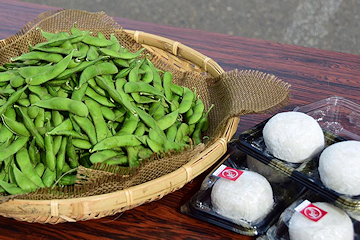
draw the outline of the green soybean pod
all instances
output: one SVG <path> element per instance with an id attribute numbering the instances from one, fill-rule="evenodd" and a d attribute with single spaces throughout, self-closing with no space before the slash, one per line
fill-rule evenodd
<path id="1" fill-rule="evenodd" d="M 114 89 L 115 87 L 114 80 L 113 82 L 112 75 L 108 74 L 100 76 L 106 81 L 106 82 L 110 87 Z"/>
<path id="2" fill-rule="evenodd" d="M 118 88 L 116 90 L 112 88 L 101 78 L 98 78 L 97 76 L 96 80 L 100 87 L 107 91 L 111 98 L 116 102 L 122 105 L 133 114 L 136 114 L 134 107 L 129 100 L 129 97 L 122 89 Z M 119 79 L 117 79 L 116 82 L 117 85 Z"/>
<path id="3" fill-rule="evenodd" d="M 41 179 L 37 174 L 32 165 L 30 159 L 28 152 L 26 148 L 22 148 L 21 150 L 16 153 L 16 161 L 21 171 L 25 176 L 29 178 L 29 180 L 33 183 L 38 187 L 44 187 L 43 183 Z"/>
<path id="4" fill-rule="evenodd" d="M 85 100 L 85 103 L 89 110 L 90 114 L 91 117 L 94 124 L 95 130 L 96 132 L 97 142 L 99 142 L 106 138 L 107 136 L 107 126 L 102 114 L 102 112 L 99 104 L 96 102 L 92 100 Z"/>
<path id="5" fill-rule="evenodd" d="M 40 155 L 38 154 L 38 150 L 37 150 L 35 142 L 35 138 L 33 138 L 30 143 L 28 148 L 28 152 L 30 159 L 31 162 L 34 166 L 34 164 L 38 164 L 40 161 Z"/>
<path id="6" fill-rule="evenodd" d="M 77 67 L 81 64 L 82 60 L 77 58 L 76 59 L 72 58 L 67 67 L 67 69 L 71 69 Z M 50 81 L 49 80 L 49 84 L 51 82 L 52 84 L 56 84 L 54 82 Z M 75 53 L 74 51 L 73 58 Z M 64 83 L 63 81 L 62 83 Z"/>
<path id="7" fill-rule="evenodd" d="M 150 105 L 149 112 L 149 113 L 152 117 L 154 114 L 161 105 L 161 103 L 162 102 L 159 101 L 155 102 Z"/>
<path id="8" fill-rule="evenodd" d="M 121 47 L 121 46 L 117 38 L 112 34 L 111 33 L 110 40 L 112 43 L 109 48 L 110 49 L 116 52 L 119 52 Z"/>
<path id="9" fill-rule="evenodd" d="M 43 100 L 41 100 L 35 103 L 34 105 L 39 107 L 54 110 L 63 111 L 67 111 L 76 115 L 83 117 L 87 117 L 89 112 L 88 113 L 88 109 L 84 103 L 80 101 L 74 100 L 68 98 L 58 97 L 52 97 L 54 98 Z"/>
<path id="10" fill-rule="evenodd" d="M 29 78 L 28 79 L 30 85 L 39 85 L 44 83 L 56 77 L 66 69 L 72 58 L 73 52 L 72 50 L 72 52 L 55 65 L 50 68 L 46 71 Z"/>
<path id="11" fill-rule="evenodd" d="M 87 135 L 88 136 L 91 143 L 91 144 L 95 144 L 97 143 L 97 139 L 96 132 L 94 125 L 91 121 L 91 120 L 85 117 L 81 117 L 76 115 L 75 114 L 74 119 L 76 122 L 80 127 Z"/>
<path id="12" fill-rule="evenodd" d="M 50 40 L 58 36 L 58 33 L 53 33 L 44 31 L 40 28 L 39 27 L 35 29 L 37 30 L 40 30 L 42 35 L 45 39 Z"/>
<path id="13" fill-rule="evenodd" d="M 10 70 L 3 72 L 0 73 L 0 82 L 6 82 L 10 81 L 10 79 L 16 76 L 16 72 L 14 71 L 8 71 Z"/>
<path id="14" fill-rule="evenodd" d="M 79 166 L 79 157 L 73 144 L 72 141 L 73 140 L 72 137 L 69 137 L 66 146 L 66 153 L 68 157 L 70 167 L 73 168 L 75 168 Z"/>
<path id="15" fill-rule="evenodd" d="M 91 88 L 87 88 L 85 93 L 86 95 L 87 96 L 94 100 L 103 106 L 110 107 L 115 107 L 116 105 L 112 102 L 110 101 L 108 97 L 102 96 L 95 91 Z"/>
<path id="16" fill-rule="evenodd" d="M 146 127 L 144 123 L 143 122 L 139 122 L 136 129 L 134 133 L 135 136 L 139 136 L 139 137 L 144 135 L 146 130 Z"/>
<path id="17" fill-rule="evenodd" d="M 19 187 L 26 192 L 30 192 L 35 190 L 39 188 L 39 187 L 34 184 L 29 178 L 16 167 L 16 165 L 13 165 L 13 171 L 16 182 Z"/>
<path id="18" fill-rule="evenodd" d="M 161 145 L 160 145 L 155 141 L 149 138 L 147 138 L 146 141 L 149 148 L 155 153 L 159 153 L 163 151 L 164 150 Z"/>
<path id="19" fill-rule="evenodd" d="M 67 119 L 55 127 L 50 131 L 48 131 L 48 134 L 55 135 L 56 135 L 56 132 L 68 130 L 72 130 L 73 128 L 73 126 L 70 118 L 67 118 Z"/>
<path id="20" fill-rule="evenodd" d="M 175 111 L 178 110 L 178 109 L 180 105 L 177 99 L 173 98 L 172 102 L 171 100 L 170 109 L 171 111 Z"/>
<path id="21" fill-rule="evenodd" d="M 149 138 L 157 143 L 161 146 L 164 144 L 164 140 L 154 129 L 150 128 L 149 131 L 149 135 L 148 133 Z"/>
<path id="22" fill-rule="evenodd" d="M 127 93 L 143 93 L 150 94 L 164 98 L 165 98 L 164 94 L 160 91 L 158 90 L 154 87 L 147 83 L 139 81 L 140 82 L 127 82 L 124 86 L 124 92 Z"/>
<path id="23" fill-rule="evenodd" d="M 121 69 L 115 77 L 116 78 L 114 79 L 123 78 L 127 77 L 131 70 L 131 67 L 127 67 L 129 68 L 125 68 Z"/>
<path id="24" fill-rule="evenodd" d="M 183 97 L 179 107 L 179 113 L 181 114 L 187 112 L 191 107 L 194 96 L 193 92 L 188 88 L 187 87 L 183 87 L 184 89 Z"/>
<path id="25" fill-rule="evenodd" d="M 78 139 L 74 138 L 73 137 L 72 142 L 74 146 L 75 147 L 80 149 L 84 149 L 86 150 L 91 148 L 92 146 L 92 145 L 89 141 L 82 139 Z"/>
<path id="26" fill-rule="evenodd" d="M 66 55 L 70 53 L 73 49 L 72 45 L 69 40 L 68 41 L 64 41 L 60 46 L 56 46 L 40 47 L 35 46 L 34 49 L 35 50 L 50 53 L 55 53 L 62 54 Z"/>
<path id="27" fill-rule="evenodd" d="M 69 41 L 72 42 L 72 40 L 76 39 L 76 41 L 78 41 L 78 37 L 83 38 L 84 33 L 74 34 L 76 35 L 70 35 L 69 33 L 65 32 L 59 32 L 57 36 L 48 41 L 40 43 L 34 46 L 37 47 L 50 47 L 59 46 L 65 42 L 65 41 Z"/>
<path id="28" fill-rule="evenodd" d="M 38 66 L 31 66 L 23 67 L 18 69 L 19 74 L 24 78 L 28 78 L 36 75 L 48 70 L 51 66 L 50 64 L 46 64 L 48 65 Z"/>
<path id="29" fill-rule="evenodd" d="M 19 56 L 12 59 L 12 61 L 17 61 L 22 60 L 20 61 L 27 60 L 35 60 L 33 59 L 39 60 L 43 60 L 49 62 L 56 63 L 60 62 L 63 58 L 61 54 L 54 53 L 50 53 L 38 51 L 30 51 L 32 52 L 25 53 Z"/>
<path id="30" fill-rule="evenodd" d="M 179 114 L 179 110 L 176 110 L 160 118 L 156 121 L 156 123 L 160 128 L 161 130 L 165 130 L 171 126 L 175 123 L 177 119 Z"/>
<path id="31" fill-rule="evenodd" d="M 72 130 L 59 130 L 61 131 L 48 132 L 48 134 L 57 136 L 66 136 L 70 137 L 70 136 L 74 138 L 72 139 L 78 139 L 89 140 L 89 138 L 85 135 L 87 134 L 84 134 L 80 132 L 80 133 L 76 131 Z"/>
<path id="32" fill-rule="evenodd" d="M 84 59 L 87 55 L 88 50 L 89 52 L 89 45 L 79 42 L 78 44 L 77 42 L 77 49 L 74 53 L 74 57 L 76 57 L 78 59 Z"/>
<path id="33" fill-rule="evenodd" d="M 146 61 L 149 67 L 152 69 L 153 73 L 153 86 L 158 90 L 162 92 L 163 90 L 162 84 L 161 77 L 159 74 L 159 73 L 153 64 L 149 59 L 146 59 Z"/>
<path id="34" fill-rule="evenodd" d="M 125 134 L 133 134 L 136 129 L 138 125 L 139 121 L 139 117 L 128 112 L 127 114 L 123 125 L 119 132 L 115 134 L 118 136 Z"/>
<path id="35" fill-rule="evenodd" d="M 98 62 L 103 60 L 105 58 L 103 57 L 99 57 L 98 59 L 91 61 L 84 61 L 80 63 L 77 67 L 69 69 L 67 69 L 61 73 L 55 78 L 58 79 L 66 79 L 73 75 L 73 74 L 82 72 L 83 70 L 92 65 L 93 65 Z"/>
<path id="36" fill-rule="evenodd" d="M 177 95 L 180 96 L 182 96 L 184 91 L 184 88 L 176 84 L 172 83 L 171 82 L 170 87 L 171 91 Z"/>
<path id="37" fill-rule="evenodd" d="M 17 88 L 23 86 L 25 84 L 25 80 L 22 76 L 18 75 L 10 79 L 10 84 L 13 88 Z"/>
<path id="38" fill-rule="evenodd" d="M 34 97 L 33 96 L 31 100 L 30 98 L 30 100 L 32 104 L 41 99 L 43 99 L 43 96 L 45 96 L 49 94 L 46 88 L 45 88 L 41 86 L 30 86 L 28 87 L 29 89 L 33 94 L 30 94 L 30 97 L 35 94 L 39 99 L 38 99 Z"/>
<path id="39" fill-rule="evenodd" d="M 45 170 L 45 168 L 44 164 L 40 163 L 38 163 L 35 167 L 34 169 L 37 175 L 41 178 Z"/>
<path id="40" fill-rule="evenodd" d="M 7 117 L 3 114 L 2 117 L 2 119 L 5 125 L 6 126 L 14 133 L 21 136 L 26 136 L 30 137 L 31 134 L 30 133 L 22 123 L 18 122 L 17 121 Z"/>
<path id="41" fill-rule="evenodd" d="M 90 45 L 98 47 L 105 47 L 110 46 L 113 42 L 109 40 L 105 39 L 103 39 L 96 37 L 88 35 L 86 35 L 82 40 L 82 42 L 87 44 Z"/>
<path id="42" fill-rule="evenodd" d="M 0 180 L 0 186 L 8 193 L 12 195 L 21 194 L 22 194 L 26 192 L 23 190 L 14 183 L 8 183 L 4 181 Z"/>
<path id="43" fill-rule="evenodd" d="M 152 153 L 151 149 L 147 148 L 143 148 L 139 150 L 138 155 L 139 159 L 143 160 L 144 159 L 148 159 L 153 155 L 153 151 Z"/>
<path id="44" fill-rule="evenodd" d="M 86 55 L 86 59 L 90 61 L 97 59 L 99 56 L 99 54 L 97 48 L 94 46 L 90 46 L 88 51 Z"/>
<path id="45" fill-rule="evenodd" d="M 19 106 L 29 107 L 31 103 L 30 103 L 29 99 L 19 99 L 17 102 L 17 104 L 21 105 Z"/>
<path id="46" fill-rule="evenodd" d="M 52 171 L 48 168 L 46 168 L 44 173 L 42 177 L 42 180 L 44 184 L 46 187 L 50 187 L 55 183 L 56 177 L 56 172 L 54 171 Z"/>
<path id="47" fill-rule="evenodd" d="M 141 67 L 142 71 L 143 69 L 145 73 L 141 79 L 141 81 L 142 81 L 146 83 L 150 83 L 152 82 L 154 78 L 154 74 L 152 70 L 148 65 L 146 61 L 141 65 L 140 69 Z"/>
<path id="48" fill-rule="evenodd" d="M 189 127 L 189 133 L 187 133 L 191 136 L 193 133 L 195 129 L 196 125 L 197 124 L 190 124 Z"/>
<path id="49" fill-rule="evenodd" d="M 95 78 L 92 78 L 88 80 L 88 85 L 97 93 L 102 96 L 106 96 L 106 94 L 105 90 L 99 87 L 96 83 L 94 79 Z"/>
<path id="50" fill-rule="evenodd" d="M 166 136 L 168 140 L 174 142 L 175 140 L 176 135 L 177 131 L 177 126 L 174 124 L 168 128 L 166 132 Z"/>
<path id="51" fill-rule="evenodd" d="M 0 115 L 4 114 L 8 107 L 12 106 L 20 97 L 28 87 L 27 85 L 22 88 L 11 94 L 11 95 L 6 102 L 6 103 L 1 106 L 0 107 Z"/>
<path id="52" fill-rule="evenodd" d="M 199 122 L 196 124 L 195 129 L 192 135 L 193 140 L 195 145 L 197 145 L 201 143 L 202 142 L 201 137 L 201 130 L 204 125 L 204 124 L 206 120 L 206 118 L 204 117 L 202 118 L 201 118 Z"/>
<path id="53" fill-rule="evenodd" d="M 65 162 L 66 154 L 66 149 L 68 138 L 63 136 L 60 148 L 57 155 L 56 156 L 56 174 L 57 180 L 62 174 L 62 170 L 64 166 Z"/>
<path id="54" fill-rule="evenodd" d="M 173 96 L 172 95 L 171 86 L 170 88 L 172 81 L 171 83 L 172 79 L 172 74 L 170 72 L 166 71 L 165 71 L 162 77 L 163 79 L 163 86 L 165 97 L 170 101 L 172 101 Z"/>
<path id="55" fill-rule="evenodd" d="M 34 121 L 34 124 L 36 128 L 40 128 L 44 126 L 45 120 L 45 111 L 42 107 L 41 109 L 40 107 L 39 112 Z"/>
<path id="56" fill-rule="evenodd" d="M 51 121 L 52 119 L 52 123 L 54 127 L 58 126 L 63 122 L 64 118 L 64 117 L 59 111 L 55 110 L 54 110 L 50 113 L 52 114 Z"/>
<path id="57" fill-rule="evenodd" d="M 125 68 L 129 68 L 129 62 L 127 60 L 121 59 L 114 59 L 113 61 L 118 67 Z"/>
<path id="58" fill-rule="evenodd" d="M 9 128 L 4 125 L 2 125 L 0 131 L 0 142 L 6 142 L 10 140 L 14 136 L 13 132 L 9 130 Z"/>
<path id="59" fill-rule="evenodd" d="M 175 141 L 176 142 L 182 142 L 180 141 L 184 138 L 183 137 L 187 135 L 189 131 L 189 128 L 187 124 L 186 123 L 182 123 L 179 127 L 176 134 Z"/>
<path id="60" fill-rule="evenodd" d="M 115 156 L 111 158 L 104 161 L 103 163 L 110 165 L 127 165 L 129 163 L 128 156 L 121 155 L 119 156 Z"/>
<path id="61" fill-rule="evenodd" d="M 133 146 L 137 146 L 141 144 L 141 143 L 137 138 L 135 135 L 129 134 L 130 135 L 125 135 L 109 137 L 96 144 L 90 151 L 91 152 L 102 150 L 118 148 L 118 147 Z"/>
<path id="62" fill-rule="evenodd" d="M 115 120 L 115 114 L 113 110 L 111 108 L 103 106 L 100 106 L 100 109 L 102 114 L 104 118 L 108 120 L 113 121 Z"/>
<path id="63" fill-rule="evenodd" d="M 69 165 L 69 164 L 65 162 L 64 166 L 62 170 L 62 173 L 66 173 L 72 169 Z"/>
<path id="64" fill-rule="evenodd" d="M 156 122 L 158 120 L 165 116 L 166 112 L 165 114 L 165 110 L 164 106 L 160 105 L 157 109 L 153 114 L 153 117 Z"/>
<path id="65" fill-rule="evenodd" d="M 194 124 L 200 120 L 203 114 L 205 107 L 202 100 L 201 99 L 197 99 L 195 107 L 193 109 L 193 113 L 188 120 L 188 124 Z"/>
<path id="66" fill-rule="evenodd" d="M 56 157 L 54 151 L 53 139 L 52 135 L 48 134 L 45 134 L 44 140 L 45 142 L 46 160 L 46 167 L 50 169 L 51 171 L 55 171 L 56 165 Z M 48 124 L 49 125 L 50 125 L 49 121 Z"/>
<path id="67" fill-rule="evenodd" d="M 140 151 L 139 146 L 128 146 L 130 147 L 126 147 L 126 150 L 128 159 L 128 163 L 130 168 L 133 167 L 137 167 L 139 166 L 138 155 L 139 149 Z"/>
<path id="68" fill-rule="evenodd" d="M 36 118 L 39 113 L 39 110 L 40 108 L 36 106 L 32 106 L 28 107 L 28 114 L 29 118 L 34 119 Z"/>
<path id="69" fill-rule="evenodd" d="M 95 153 L 91 154 L 90 159 L 91 163 L 95 164 L 96 163 L 103 162 L 120 154 L 122 153 L 112 150 L 103 150 Z"/>
<path id="70" fill-rule="evenodd" d="M 96 76 L 110 74 L 115 74 L 119 71 L 118 70 L 114 63 L 110 62 L 103 62 L 96 65 L 93 65 L 88 67 L 81 73 L 79 81 L 79 85 L 78 88 L 79 88 L 90 79 L 95 77 Z"/>
<path id="71" fill-rule="evenodd" d="M 108 48 L 99 48 L 99 52 L 100 50 L 104 55 L 109 56 L 113 58 L 118 58 L 130 60 L 128 59 L 134 59 L 138 58 L 145 49 L 146 48 L 143 48 L 136 52 L 135 53 L 131 52 L 117 52 L 112 50 Z"/>
<path id="72" fill-rule="evenodd" d="M 82 88 L 78 89 L 74 89 L 73 93 L 72 91 L 71 99 L 73 100 L 82 101 L 82 100 L 84 97 L 88 87 L 88 85 L 89 84 L 85 83 Z"/>
<path id="73" fill-rule="evenodd" d="M 11 143 L 7 148 L 0 152 L 0 161 L 4 161 L 4 160 L 18 152 L 24 145 L 25 147 L 25 145 L 29 139 L 29 137 L 24 136 L 20 136 Z"/>

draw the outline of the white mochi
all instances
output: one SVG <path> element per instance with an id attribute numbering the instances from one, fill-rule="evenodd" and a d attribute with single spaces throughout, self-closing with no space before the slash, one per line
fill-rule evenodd
<path id="1" fill-rule="evenodd" d="M 228 179 L 221 178 L 216 181 L 212 189 L 211 196 L 211 201 L 213 208 L 213 210 L 219 214 L 232 220 L 236 223 L 240 224 L 245 221 L 249 222 L 253 222 L 261 218 L 267 214 L 272 207 L 274 202 L 272 189 L 270 184 L 264 177 L 257 173 L 244 170 L 243 174 L 235 181 L 228 180 Z"/>
<path id="2" fill-rule="evenodd" d="M 265 125 L 263 131 L 263 135 L 266 146 L 272 155 L 282 160 L 294 163 L 300 163 L 312 158 L 324 148 L 325 144 L 325 140 L 323 132 L 317 121 L 307 114 L 299 112 L 282 112 L 284 113 L 279 113 L 272 117 Z"/>
<path id="3" fill-rule="evenodd" d="M 295 211 L 289 222 L 289 234 L 291 240 L 354 240 L 354 229 L 353 224 L 349 216 L 345 212 L 338 208 L 328 203 L 321 202 L 313 203 L 313 204 L 328 213 L 316 222 L 309 219 L 300 213 Z"/>
<path id="4" fill-rule="evenodd" d="M 331 145 L 324 150 L 320 156 L 318 169 L 322 183 L 327 187 L 339 193 L 353 196 L 360 195 L 360 141 L 343 141 Z"/>
<path id="5" fill-rule="evenodd" d="M 248 155 L 247 156 L 247 165 L 249 169 L 258 173 L 265 177 L 268 181 L 276 183 L 282 183 L 286 182 L 290 180 L 287 176 L 267 165 L 252 157 Z"/>

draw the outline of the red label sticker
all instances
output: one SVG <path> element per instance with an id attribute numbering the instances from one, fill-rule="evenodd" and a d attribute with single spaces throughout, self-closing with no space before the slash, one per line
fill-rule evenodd
<path id="1" fill-rule="evenodd" d="M 306 200 L 296 208 L 295 209 L 309 219 L 316 222 L 318 221 L 327 214 L 327 212 L 314 205 L 310 202 L 307 200 Z"/>
<path id="2" fill-rule="evenodd" d="M 221 165 L 213 174 L 213 175 L 227 179 L 234 181 L 236 180 L 242 175 L 243 171 L 236 169 L 228 167 L 225 165 Z"/>

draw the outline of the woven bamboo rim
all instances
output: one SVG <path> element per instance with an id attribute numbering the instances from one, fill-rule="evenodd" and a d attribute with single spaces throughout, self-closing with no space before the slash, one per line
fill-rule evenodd
<path id="1" fill-rule="evenodd" d="M 235 133 L 240 119 L 237 116 L 229 120 L 224 131 L 214 143 L 203 150 L 200 154 L 177 170 L 154 180 L 126 189 L 107 194 L 81 198 L 50 200 L 26 200 L 14 199 L 4 203 L 0 204 L 0 215 L 22 221 L 55 224 L 65 222 L 74 222 L 100 218 L 128 210 L 148 202 L 157 200 L 168 194 L 181 188 L 187 183 L 205 171 L 220 159 L 227 152 L 227 143 Z M 128 34 L 132 36 L 136 42 L 140 43 L 151 52 L 161 57 L 163 61 L 176 67 L 181 71 L 194 71 L 207 73 L 214 77 L 218 76 L 225 72 L 215 61 L 191 48 L 173 40 L 144 32 L 129 30 L 125 30 Z"/>

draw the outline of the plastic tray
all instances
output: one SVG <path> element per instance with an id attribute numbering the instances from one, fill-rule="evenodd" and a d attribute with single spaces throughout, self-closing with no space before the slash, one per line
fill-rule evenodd
<path id="1" fill-rule="evenodd" d="M 233 221 L 216 213 L 212 208 L 211 201 L 211 191 L 213 185 L 219 177 L 213 175 L 214 171 L 222 164 L 235 169 L 249 170 L 247 163 L 247 159 L 245 154 L 234 147 L 233 144 L 229 144 L 227 152 L 221 160 L 220 164 L 205 178 L 199 191 L 185 204 L 181 208 L 181 212 L 204 221 L 208 222 L 221 227 L 243 235 L 254 236 L 258 236 L 264 234 L 272 224 L 274 224 L 284 209 L 288 206 L 304 192 L 306 188 L 294 182 L 290 179 L 281 183 L 277 183 L 269 181 L 273 190 L 274 200 L 274 204 L 271 210 L 263 218 L 259 219 L 252 223 L 247 222 L 241 223 L 236 223 Z M 242 194 L 240 192 L 236 194 Z"/>
<path id="2" fill-rule="evenodd" d="M 305 194 L 298 199 L 285 210 L 281 215 L 279 219 L 276 224 L 275 224 L 269 228 L 266 234 L 261 237 L 260 237 L 256 240 L 289 240 L 289 234 L 288 230 L 289 221 L 297 206 L 305 200 L 308 200 L 313 203 L 316 202 L 326 202 L 326 199 L 325 199 L 311 191 L 307 191 Z M 354 239 L 359 239 L 360 237 L 360 222 L 356 219 L 352 217 L 349 215 L 352 221 L 354 229 Z"/>
<path id="3" fill-rule="evenodd" d="M 267 150 L 264 143 L 262 135 L 262 130 L 269 118 L 263 122 L 243 132 L 237 140 L 237 147 L 245 153 L 281 172 L 297 182 L 309 188 L 340 207 L 355 212 L 360 212 L 360 196 L 349 196 L 338 193 L 324 186 L 321 181 L 317 170 L 318 164 L 318 159 L 319 155 L 301 164 L 294 164 L 283 161 L 272 156 Z M 334 96 L 302 107 L 298 107 L 293 111 L 298 111 L 303 112 L 311 116 L 318 121 L 324 132 L 327 146 L 340 141 L 349 140 L 356 140 L 360 139 L 360 106 L 344 98 Z"/>

